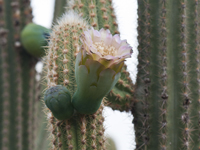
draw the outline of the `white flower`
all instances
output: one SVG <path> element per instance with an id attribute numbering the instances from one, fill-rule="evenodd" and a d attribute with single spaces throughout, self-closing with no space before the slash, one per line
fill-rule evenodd
<path id="1" fill-rule="evenodd" d="M 109 30 L 102 29 L 99 31 L 95 30 L 92 28 L 89 30 L 85 31 L 81 38 L 83 44 L 83 48 L 87 53 L 87 54 L 92 56 L 93 60 L 95 60 L 103 64 L 106 68 L 109 67 L 109 68 L 114 65 L 121 64 L 123 67 L 123 63 L 125 59 L 131 57 L 132 52 L 132 48 L 128 45 L 126 40 L 120 40 L 120 36 L 117 34 L 113 36 L 112 35 Z"/>

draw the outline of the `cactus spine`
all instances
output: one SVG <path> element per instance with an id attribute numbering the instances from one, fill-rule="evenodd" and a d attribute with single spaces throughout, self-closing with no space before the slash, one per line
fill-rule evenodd
<path id="1" fill-rule="evenodd" d="M 198 84 L 198 39 L 197 34 L 199 29 L 197 20 L 199 8 L 198 1 L 194 0 L 190 1 L 186 0 L 176 1 L 165 0 L 161 1 L 138 0 L 139 7 L 138 12 L 139 16 L 138 20 L 139 28 L 138 26 L 139 56 L 138 75 L 137 82 L 136 95 L 138 101 L 132 109 L 132 114 L 133 112 L 136 134 L 136 149 L 149 149 L 176 150 L 177 148 L 181 148 L 187 150 L 199 147 L 198 136 L 196 132 L 199 128 L 197 123 L 198 117 L 197 117 L 199 101 Z"/>
<path id="2" fill-rule="evenodd" d="M 83 20 L 76 14 L 72 12 L 68 12 L 58 21 L 58 25 L 53 26 L 53 31 L 49 40 L 50 40 L 46 58 L 44 58 L 46 65 L 46 71 L 47 73 L 46 78 L 47 84 L 47 88 L 51 87 L 55 85 L 62 85 L 66 87 L 70 92 L 72 96 L 76 89 L 75 74 L 74 70 L 75 62 L 75 58 L 80 48 L 80 42 L 78 37 L 82 34 L 82 32 L 88 28 L 87 23 Z M 52 149 L 62 148 L 63 150 L 68 149 L 74 150 L 79 149 L 83 150 L 86 149 L 96 149 L 100 145 L 99 147 L 104 147 L 104 141 L 101 146 L 95 138 L 99 135 L 98 131 L 101 133 L 99 141 L 103 141 L 103 135 L 101 117 L 102 110 L 96 114 L 91 115 L 87 115 L 75 114 L 71 119 L 67 120 L 60 121 L 53 117 L 53 116 L 47 108 L 46 112 L 49 120 L 49 129 L 51 134 L 52 142 Z M 97 122 L 100 120 L 101 124 Z M 96 130 L 98 126 L 99 130 Z"/>

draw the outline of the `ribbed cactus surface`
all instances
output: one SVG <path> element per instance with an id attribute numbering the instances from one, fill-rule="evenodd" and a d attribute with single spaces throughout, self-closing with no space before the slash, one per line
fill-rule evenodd
<path id="1" fill-rule="evenodd" d="M 186 150 L 199 149 L 199 99 L 199 27 L 199 11 L 200 6 L 198 0 L 157 0 L 153 1 L 147 0 L 138 0 L 138 16 L 139 14 L 138 22 L 139 60 L 136 93 L 137 102 L 132 109 L 134 120 L 136 135 L 136 149 L 152 150 L 156 150 L 160 149 L 165 150 L 173 150 L 182 149 Z"/>
<path id="2" fill-rule="evenodd" d="M 34 88 L 36 84 L 35 75 L 35 66 L 37 59 L 31 56 L 25 52 L 21 44 L 20 39 L 20 33 L 24 26 L 32 20 L 32 10 L 30 7 L 30 0 L 0 0 L 0 61 L 0 87 L 1 85 L 0 100 L 0 149 L 5 150 L 32 150 L 34 147 L 34 141 L 33 143 L 35 137 L 34 133 L 35 129 L 35 117 L 34 119 L 35 101 L 36 97 L 35 94 L 37 90 Z"/>
<path id="3" fill-rule="evenodd" d="M 47 54 L 44 60 L 46 68 L 46 74 L 47 88 L 57 85 L 63 85 L 69 90 L 71 95 L 73 95 L 76 89 L 75 72 L 75 60 L 76 56 L 79 51 L 81 45 L 79 37 L 80 37 L 84 30 L 86 30 L 88 27 L 87 23 L 76 14 L 72 12 L 67 12 L 57 23 L 53 28 L 49 41 L 49 45 L 47 50 Z M 92 149 L 105 149 L 105 144 L 103 123 L 102 108 L 99 109 L 95 114 L 91 115 L 83 115 L 76 113 L 71 119 L 67 120 L 58 120 L 52 115 L 51 111 L 46 108 L 46 112 L 49 122 L 50 136 L 52 140 L 52 149 L 57 149 L 59 148 L 63 150 L 69 149 L 74 150 L 81 149 L 79 150 Z"/>

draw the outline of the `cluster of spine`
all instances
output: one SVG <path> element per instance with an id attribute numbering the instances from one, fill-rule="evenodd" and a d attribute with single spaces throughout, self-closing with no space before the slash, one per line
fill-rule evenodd
<path id="1" fill-rule="evenodd" d="M 160 14 L 161 14 L 160 18 L 159 22 L 160 21 L 161 30 L 160 33 L 162 37 L 160 41 L 160 49 L 161 49 L 160 53 L 161 57 L 160 56 L 161 66 L 161 73 L 159 77 L 160 77 L 161 89 L 161 101 L 160 105 L 161 115 L 160 120 L 161 140 L 161 148 L 164 150 L 166 150 L 166 142 L 167 142 L 166 138 L 167 138 L 166 134 L 167 132 L 166 127 L 167 123 L 166 116 L 166 110 L 168 97 L 167 82 L 167 58 L 166 54 L 167 50 L 167 46 L 166 42 L 167 36 L 166 19 L 166 12 L 167 14 L 166 5 L 166 1 L 162 1 L 161 4 L 162 9 L 161 10 Z"/>
<path id="2" fill-rule="evenodd" d="M 199 21 L 200 3 L 196 0 L 194 0 L 193 3 L 187 3 L 186 1 L 186 5 L 188 5 L 188 7 L 186 11 L 188 17 L 185 19 L 187 19 L 186 30 L 188 34 L 188 39 L 187 37 L 188 43 L 187 48 L 192 50 L 189 54 L 189 59 L 190 61 L 188 66 L 190 67 L 190 73 L 192 77 L 192 78 L 189 79 L 190 82 L 188 87 L 193 88 L 197 90 L 188 91 L 190 92 L 190 98 L 191 102 L 190 107 L 190 120 L 189 137 L 189 147 L 195 149 L 200 149 L 200 145 L 199 138 L 200 138 L 199 125 L 200 118 L 199 111 L 199 100 L 200 96 L 199 83 L 200 83 L 199 76 L 199 60 L 200 56 L 199 45 Z M 190 30 L 190 32 L 187 31 L 188 30 Z"/>
<path id="3" fill-rule="evenodd" d="M 199 149 L 199 131 L 199 123 L 199 42 L 198 36 L 199 28 L 198 18 L 199 8 L 198 1 L 194 0 L 190 1 L 180 0 L 171 1 L 165 0 L 157 0 L 153 1 L 145 0 L 138 0 L 139 7 L 138 10 L 138 29 L 139 37 L 138 35 L 139 47 L 138 45 L 139 55 L 138 76 L 137 80 L 136 95 L 137 101 L 132 109 L 134 117 L 133 123 L 135 124 L 136 140 L 136 149 L 173 150 L 180 148 L 186 150 L 195 149 Z"/>
<path id="4" fill-rule="evenodd" d="M 101 28 L 105 28 L 110 30 L 111 32 L 111 33 L 115 34 L 119 34 L 118 27 L 118 25 L 116 21 L 116 17 L 113 6 L 112 1 L 113 0 L 97 0 L 97 3 L 99 7 L 98 13 L 98 17 L 102 22 L 100 29 Z"/>
<path id="5" fill-rule="evenodd" d="M 76 56 L 79 51 L 81 47 L 81 43 L 79 38 L 81 35 L 88 27 L 87 23 L 76 14 L 71 11 L 63 15 L 63 17 L 58 21 L 58 25 L 54 26 L 49 40 L 49 44 L 48 48 L 46 52 L 47 54 L 44 59 L 45 64 L 47 88 L 57 85 L 62 85 L 66 87 L 70 92 L 72 97 L 76 89 L 75 72 L 75 62 Z M 82 150 L 91 149 L 97 149 L 98 146 L 100 150 L 101 149 L 105 149 L 104 142 L 97 144 L 104 139 L 103 133 L 102 108 L 98 110 L 97 114 L 89 115 L 83 115 L 76 113 L 71 119 L 58 121 L 46 107 L 45 109 L 46 114 L 49 121 L 49 129 L 51 134 L 52 148 L 54 150 L 60 149 L 65 150 L 74 150 L 78 149 Z M 97 136 L 98 138 L 99 141 L 97 141 Z"/>
<path id="6" fill-rule="evenodd" d="M 190 95 L 189 81 L 189 71 L 188 64 L 189 60 L 188 55 L 188 44 L 186 40 L 187 40 L 188 36 L 186 32 L 186 4 L 184 0 L 182 1 L 181 2 L 181 29 L 180 27 L 181 33 L 181 45 L 180 43 L 181 49 L 181 53 L 182 73 L 181 71 L 182 77 L 182 85 L 180 85 L 184 88 L 182 88 L 183 96 L 182 94 L 183 108 L 183 112 L 181 115 L 181 117 L 184 128 L 182 132 L 183 136 L 182 140 L 183 142 L 183 148 L 187 150 L 188 148 L 189 150 L 189 141 L 191 128 L 190 127 L 190 113 L 189 111 L 191 100 L 189 93 Z"/>
<path id="7" fill-rule="evenodd" d="M 83 0 L 73 0 L 69 2 L 68 8 L 71 9 L 72 9 L 79 13 L 79 15 L 85 18 L 86 19 L 87 19 L 91 26 L 95 28 L 96 29 L 98 29 L 98 20 L 97 11 L 96 0 L 91 0 L 87 1 Z"/>
<path id="8" fill-rule="evenodd" d="M 68 5 L 68 9 L 72 9 L 79 13 L 82 17 L 86 18 L 92 26 L 96 29 L 98 29 L 105 28 L 110 30 L 112 34 L 119 34 L 117 20 L 116 22 L 116 17 L 113 6 L 112 1 L 113 0 L 92 0 L 88 1 L 82 0 L 71 0 Z M 105 99 L 105 104 L 110 107 L 114 110 L 127 111 L 129 111 L 132 106 L 134 102 L 134 98 L 133 96 L 134 90 L 134 86 L 130 78 L 130 74 L 126 70 L 126 65 L 125 65 L 122 71 L 120 79 L 116 85 L 111 92 L 107 95 L 107 99 Z"/>
<path id="9" fill-rule="evenodd" d="M 97 130 L 96 132 L 98 136 L 97 136 L 96 140 L 97 146 L 96 146 L 97 148 L 95 149 L 100 150 L 98 149 L 106 150 L 105 144 L 106 138 L 105 139 L 104 134 L 105 130 L 103 125 L 104 119 L 103 114 L 102 116 L 103 110 L 103 105 L 102 105 L 97 112 Z"/>
<path id="10" fill-rule="evenodd" d="M 68 8 L 76 11 L 83 17 L 89 20 L 90 25 L 97 29 L 105 28 L 110 30 L 112 34 L 119 34 L 117 20 L 116 22 L 116 17 L 113 6 L 112 1 L 113 0 L 91 0 L 87 1 L 83 0 L 71 0 L 68 5 Z"/>
<path id="11" fill-rule="evenodd" d="M 32 150 L 34 146 L 27 146 L 31 143 L 35 143 L 33 138 L 29 138 L 28 134 L 33 135 L 33 128 L 31 129 L 28 125 L 29 119 L 33 118 L 33 114 L 25 104 L 31 103 L 29 100 L 34 101 L 33 97 L 29 98 L 29 95 L 34 95 L 33 90 L 29 90 L 29 85 L 32 79 L 36 78 L 30 74 L 32 69 L 34 71 L 36 60 L 24 52 L 20 42 L 20 33 L 24 26 L 31 21 L 32 17 L 30 6 L 30 1 L 24 0 L 21 1 L 17 0 L 0 0 L 0 49 L 1 55 L 0 61 L 1 66 L 0 81 L 1 88 L 0 99 L 1 99 L 0 118 L 2 120 L 0 124 L 0 149 L 5 150 L 9 150 L 13 149 L 20 150 Z"/>

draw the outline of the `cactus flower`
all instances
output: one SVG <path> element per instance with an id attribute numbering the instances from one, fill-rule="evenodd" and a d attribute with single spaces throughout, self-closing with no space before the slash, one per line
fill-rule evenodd
<path id="1" fill-rule="evenodd" d="M 131 47 L 127 44 L 126 40 L 120 40 L 119 34 L 112 36 L 109 30 L 102 29 L 99 31 L 92 29 L 85 31 L 81 38 L 82 43 L 83 43 L 81 51 L 77 56 L 76 61 L 75 70 L 75 74 L 77 85 L 77 90 L 74 95 L 72 99 L 72 103 L 74 107 L 79 113 L 88 114 L 92 114 L 96 112 L 100 106 L 101 102 L 103 98 L 114 86 L 118 80 L 120 76 L 120 72 L 123 66 L 125 58 L 127 58 L 131 56 L 132 51 Z"/>
<path id="2" fill-rule="evenodd" d="M 58 85 L 50 88 L 45 92 L 44 99 L 46 106 L 50 109 L 54 116 L 55 117 L 60 120 L 63 120 L 68 119 L 73 115 L 74 111 L 74 109 L 71 103 L 71 97 L 70 93 L 65 86 Z"/>

